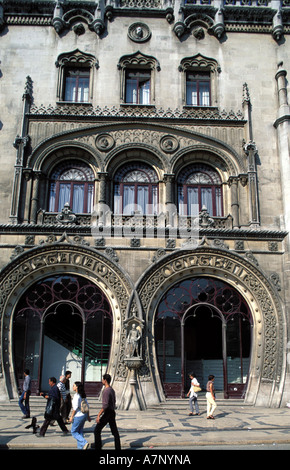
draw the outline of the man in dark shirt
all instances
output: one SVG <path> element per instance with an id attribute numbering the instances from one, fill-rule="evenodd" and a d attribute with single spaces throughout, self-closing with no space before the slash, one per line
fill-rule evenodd
<path id="1" fill-rule="evenodd" d="M 103 429 L 108 423 L 115 441 L 115 450 L 121 450 L 120 438 L 116 423 L 115 416 L 116 418 L 115 407 L 116 403 L 115 392 L 110 385 L 111 380 L 111 376 L 108 374 L 104 374 L 102 382 L 105 387 L 102 397 L 102 408 L 99 413 L 96 420 L 97 424 L 94 431 L 95 443 L 95 450 L 101 450 L 102 446 L 101 433 Z"/>
<path id="2" fill-rule="evenodd" d="M 44 416 L 45 420 L 43 424 L 40 429 L 39 434 L 36 434 L 37 437 L 44 437 L 48 427 L 51 421 L 56 420 L 62 431 L 64 435 L 68 435 L 69 432 L 65 425 L 61 416 L 60 415 L 60 407 L 61 399 L 60 392 L 56 384 L 56 378 L 52 376 L 49 380 L 50 389 L 47 395 L 41 392 L 40 395 L 44 396 L 47 400 L 46 412 Z M 47 410 L 50 408 L 50 411 Z M 52 405 L 51 407 L 48 405 Z"/>
<path id="3" fill-rule="evenodd" d="M 19 400 L 19 405 L 23 413 L 23 418 L 30 418 L 30 410 L 29 399 L 31 392 L 31 382 L 30 373 L 28 369 L 24 369 L 24 377 L 23 390 Z"/>

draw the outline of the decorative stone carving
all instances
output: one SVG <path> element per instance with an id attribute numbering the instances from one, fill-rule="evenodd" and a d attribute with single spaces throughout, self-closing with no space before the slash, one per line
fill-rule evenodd
<path id="1" fill-rule="evenodd" d="M 65 203 L 65 204 L 61 212 L 56 217 L 57 222 L 64 224 L 68 224 L 75 223 L 77 219 L 76 215 L 71 211 L 69 203 Z"/>
<path id="2" fill-rule="evenodd" d="M 125 357 L 128 358 L 132 358 L 136 357 L 140 358 L 140 343 L 142 335 L 141 332 L 141 327 L 138 325 L 137 327 L 135 322 L 133 322 L 131 328 L 127 335 L 126 344 Z"/>
<path id="3" fill-rule="evenodd" d="M 101 151 L 104 152 L 106 152 L 112 149 L 115 143 L 114 139 L 113 138 L 110 134 L 106 133 L 102 133 L 96 137 L 95 143 L 97 148 Z"/>
<path id="4" fill-rule="evenodd" d="M 163 136 L 160 141 L 160 146 L 163 151 L 167 153 L 173 153 L 178 149 L 179 145 L 179 143 L 175 136 L 167 135 Z"/>
<path id="5" fill-rule="evenodd" d="M 132 41 L 140 43 L 145 42 L 150 39 L 151 36 L 151 32 L 149 28 L 146 24 L 140 22 L 136 22 L 129 26 L 128 31 L 128 36 Z"/>
<path id="6" fill-rule="evenodd" d="M 255 322 L 253 341 L 252 370 L 258 372 L 261 377 L 261 382 L 250 384 L 249 397 L 261 395 L 263 400 L 263 393 L 267 392 L 267 386 L 263 391 L 263 383 L 269 382 L 279 384 L 283 370 L 283 342 L 286 332 L 283 326 L 283 313 L 279 299 L 273 286 L 256 265 L 231 252 L 218 249 L 204 244 L 193 250 L 178 250 L 162 258 L 147 271 L 140 281 L 137 290 L 142 305 L 142 309 L 145 313 L 149 331 L 154 326 L 154 314 L 156 307 L 156 293 L 160 297 L 160 291 L 164 292 L 173 284 L 183 278 L 205 272 L 209 275 L 222 276 L 232 285 L 239 286 L 246 300 L 251 307 Z M 156 366 L 157 359 L 154 350 L 154 344 L 149 342 L 149 354 L 152 371 Z M 270 407 L 276 399 L 273 392 L 268 402 Z M 261 337 L 261 327 L 264 331 Z"/>

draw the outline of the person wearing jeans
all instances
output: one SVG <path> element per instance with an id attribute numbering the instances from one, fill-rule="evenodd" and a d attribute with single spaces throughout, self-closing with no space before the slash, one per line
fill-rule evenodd
<path id="1" fill-rule="evenodd" d="M 83 386 L 81 382 L 75 382 L 73 385 L 73 390 L 76 392 L 73 398 L 72 403 L 72 410 L 73 408 L 72 414 L 69 420 L 72 424 L 71 431 L 72 436 L 76 439 L 77 443 L 77 448 L 85 450 L 88 448 L 89 444 L 86 440 L 83 435 L 83 431 L 86 420 L 91 421 L 91 419 L 88 412 L 83 412 L 81 405 L 82 400 L 86 400 L 85 401 L 88 407 L 88 405 L 85 392 Z"/>
<path id="2" fill-rule="evenodd" d="M 23 414 L 23 418 L 30 418 L 30 410 L 29 399 L 31 392 L 31 383 L 30 372 L 27 368 L 24 371 L 24 377 L 23 390 L 21 395 L 19 399 L 19 405 L 21 410 Z"/>

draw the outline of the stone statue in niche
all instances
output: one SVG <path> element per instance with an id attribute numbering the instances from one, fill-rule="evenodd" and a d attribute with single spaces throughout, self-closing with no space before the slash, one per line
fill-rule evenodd
<path id="1" fill-rule="evenodd" d="M 131 328 L 127 336 L 125 354 L 126 358 L 133 357 L 139 357 L 140 355 L 140 348 L 141 332 L 141 328 L 134 323 L 133 323 Z"/>

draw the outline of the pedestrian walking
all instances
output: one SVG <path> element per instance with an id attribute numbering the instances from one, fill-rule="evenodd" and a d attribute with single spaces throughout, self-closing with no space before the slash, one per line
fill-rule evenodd
<path id="1" fill-rule="evenodd" d="M 217 406 L 216 403 L 215 393 L 214 384 L 214 375 L 209 375 L 207 384 L 206 389 L 207 409 L 207 419 L 215 419 L 213 415 L 214 412 Z"/>
<path id="2" fill-rule="evenodd" d="M 62 411 L 63 415 L 64 422 L 67 423 L 69 422 L 69 416 L 71 411 L 72 405 L 72 403 L 70 391 L 70 386 L 71 370 L 70 372 L 69 370 L 65 372 L 65 378 L 66 396 L 65 402 L 64 402 Z"/>
<path id="3" fill-rule="evenodd" d="M 73 385 L 73 389 L 75 392 L 72 402 L 72 408 L 73 410 L 70 418 L 70 422 L 72 423 L 71 433 L 73 437 L 77 440 L 77 448 L 85 450 L 88 448 L 89 444 L 86 440 L 83 435 L 83 431 L 85 423 L 88 419 L 89 423 L 91 420 L 89 413 L 89 406 L 86 398 L 86 394 L 82 382 L 75 382 Z"/>
<path id="4" fill-rule="evenodd" d="M 57 382 L 57 386 L 60 392 L 61 401 L 60 408 L 60 413 L 65 423 L 66 419 L 66 409 L 65 405 L 67 394 L 67 392 L 65 384 L 66 378 L 65 380 L 65 375 L 61 375 L 58 384 Z"/>
<path id="5" fill-rule="evenodd" d="M 24 372 L 24 381 L 22 389 L 22 392 L 19 399 L 19 405 L 21 410 L 23 414 L 23 419 L 24 419 L 30 418 L 30 409 L 29 398 L 31 394 L 31 380 L 30 373 L 29 369 L 25 369 Z"/>
<path id="6" fill-rule="evenodd" d="M 199 405 L 197 400 L 198 398 L 197 392 L 201 390 L 200 385 L 194 373 L 193 372 L 189 374 L 189 375 L 191 382 L 191 386 L 189 392 L 187 393 L 187 397 L 189 397 L 189 401 L 190 411 L 189 416 L 200 415 L 199 409 Z M 195 414 L 194 412 L 193 405 L 195 409 Z"/>
<path id="7" fill-rule="evenodd" d="M 115 410 L 116 406 L 116 400 L 115 393 L 114 389 L 110 386 L 111 380 L 111 376 L 108 374 L 104 374 L 102 382 L 105 387 L 102 397 L 102 408 L 99 413 L 96 420 L 97 424 L 94 431 L 95 445 L 95 450 L 101 450 L 102 446 L 101 433 L 103 429 L 108 423 L 115 441 L 115 450 L 121 450 L 121 446 L 119 434 L 116 423 L 116 414 Z"/>
<path id="8" fill-rule="evenodd" d="M 68 435 L 69 432 L 65 425 L 63 420 L 60 414 L 60 405 L 61 401 L 60 392 L 56 384 L 56 378 L 52 376 L 49 380 L 49 384 L 50 388 L 49 392 L 45 395 L 44 393 L 40 393 L 40 395 L 47 399 L 46 409 L 44 416 L 45 420 L 40 429 L 39 434 L 36 434 L 37 437 L 44 437 L 48 427 L 51 422 L 52 421 L 56 420 L 59 426 L 63 432 L 63 435 Z"/>

